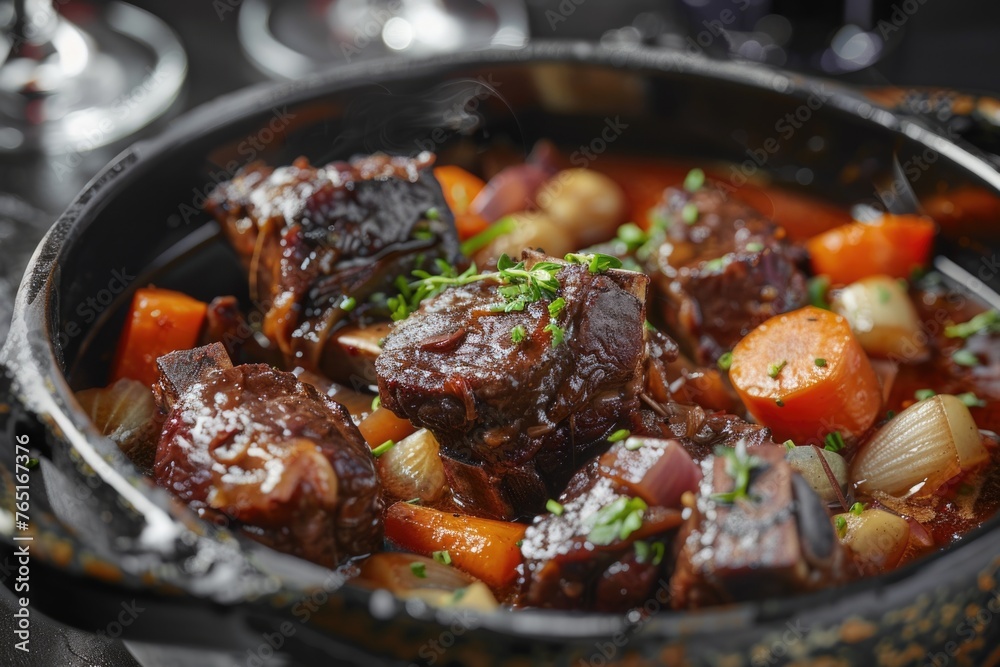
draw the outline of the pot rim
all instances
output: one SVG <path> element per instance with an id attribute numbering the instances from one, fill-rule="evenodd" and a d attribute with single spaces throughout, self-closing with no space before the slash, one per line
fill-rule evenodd
<path id="1" fill-rule="evenodd" d="M 735 84 L 804 99 L 822 86 L 833 91 L 826 103 L 841 112 L 880 126 L 937 152 L 1000 194 L 1000 175 L 972 148 L 964 146 L 908 117 L 877 107 L 853 89 L 834 82 L 746 63 L 713 60 L 676 51 L 641 47 L 609 48 L 590 43 L 538 41 L 518 50 L 496 49 L 434 56 L 413 60 L 388 59 L 364 62 L 294 81 L 256 85 L 199 106 L 171 122 L 161 134 L 126 148 L 88 182 L 34 250 L 18 290 L 10 333 L 0 355 L 0 362 L 13 370 L 23 400 L 32 411 L 46 416 L 68 442 L 123 498 L 154 519 L 150 535 L 161 542 L 176 533 L 175 522 L 158 503 L 132 486 L 88 444 L 92 436 L 73 425 L 85 420 L 58 363 L 51 332 L 57 330 L 50 307 L 60 278 L 58 261 L 83 229 L 98 216 L 105 204 L 144 170 L 184 145 L 280 105 L 291 105 L 375 81 L 393 82 L 466 67 L 547 62 L 617 67 L 634 72 L 649 71 Z M 901 569 L 844 586 L 786 598 L 748 602 L 696 611 L 664 611 L 645 621 L 620 614 L 534 610 L 480 615 L 477 627 L 522 638 L 561 641 L 604 637 L 642 625 L 643 633 L 662 638 L 691 637 L 748 628 L 760 622 L 807 616 L 841 620 L 853 612 L 888 609 L 935 585 L 958 579 L 958 573 L 988 562 L 1000 548 L 997 516 L 953 546 L 931 554 Z M 336 594 L 361 595 L 373 612 L 386 619 L 405 615 L 447 624 L 456 614 L 348 585 Z M 41 333 L 44 345 L 26 344 Z"/>

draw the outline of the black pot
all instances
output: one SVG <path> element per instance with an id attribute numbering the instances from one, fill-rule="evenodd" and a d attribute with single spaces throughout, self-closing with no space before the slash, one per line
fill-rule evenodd
<path id="1" fill-rule="evenodd" d="M 692 613 L 671 612 L 654 596 L 646 606 L 652 617 L 530 611 L 484 615 L 439 611 L 345 584 L 337 573 L 276 553 L 201 520 L 138 474 L 113 443 L 99 435 L 79 409 L 70 388 L 104 385 L 114 334 L 119 328 L 132 288 L 152 281 L 204 298 L 231 293 L 247 297 L 237 262 L 199 206 L 210 187 L 253 158 L 280 165 L 304 154 L 316 162 L 382 149 L 402 153 L 503 138 L 526 151 L 541 136 L 560 143 L 578 166 L 600 158 L 605 151 L 732 162 L 731 178 L 765 177 L 840 204 L 880 204 L 879 198 L 911 203 L 959 190 L 978 202 L 976 210 L 944 218 L 939 250 L 987 280 L 997 271 L 977 254 L 992 246 L 1000 229 L 976 221 L 1000 210 L 1000 177 L 974 150 L 831 83 L 743 65 L 688 58 L 672 52 L 542 43 L 523 50 L 454 55 L 417 62 L 376 62 L 293 83 L 250 90 L 205 106 L 173 124 L 161 137 L 131 147 L 105 168 L 76 199 L 37 249 L 19 291 L 14 322 L 1 357 L 10 377 L 0 487 L 13 502 L 16 436 L 41 463 L 30 472 L 30 533 L 15 529 L 1 538 L 8 548 L 31 545 L 33 607 L 81 628 L 139 640 L 234 649 L 251 665 L 280 650 L 308 664 L 339 656 L 371 663 L 377 659 L 435 664 L 602 664 L 609 663 L 772 664 L 825 657 L 862 664 L 1000 660 L 999 531 L 994 520 L 945 551 L 887 575 L 812 595 L 756 602 Z"/>

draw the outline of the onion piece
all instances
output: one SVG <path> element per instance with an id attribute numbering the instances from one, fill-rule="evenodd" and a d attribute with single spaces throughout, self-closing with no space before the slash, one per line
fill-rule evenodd
<path id="1" fill-rule="evenodd" d="M 427 429 L 420 429 L 400 441 L 377 459 L 377 463 L 383 487 L 390 496 L 403 500 L 419 498 L 423 502 L 433 502 L 441 498 L 446 486 L 445 470 L 440 458 L 439 445 L 434 436 Z"/>
<path id="2" fill-rule="evenodd" d="M 500 235 L 483 248 L 475 253 L 476 263 L 480 266 L 493 266 L 503 253 L 515 258 L 520 257 L 522 251 L 527 248 L 540 248 L 551 256 L 560 257 L 576 249 L 576 245 L 568 232 L 554 223 L 546 214 L 535 211 L 522 211 L 508 216 L 513 222 L 513 229 L 508 233 Z"/>
<path id="3" fill-rule="evenodd" d="M 897 565 L 905 552 L 909 543 L 910 527 L 906 520 L 892 513 L 879 509 L 867 509 L 858 514 L 851 512 L 839 514 L 834 517 L 834 524 L 837 530 L 842 543 L 853 551 L 856 560 L 866 572 L 882 572 Z"/>
<path id="4" fill-rule="evenodd" d="M 581 248 L 606 241 L 614 236 L 618 227 L 625 222 L 628 210 L 626 197 L 620 186 L 610 178 L 594 170 L 577 168 L 560 171 L 539 188 L 537 198 L 539 208 L 559 227 L 570 235 L 576 248 Z"/>
<path id="5" fill-rule="evenodd" d="M 828 504 L 839 503 L 841 496 L 832 485 L 829 477 L 819 458 L 819 451 L 824 456 L 830 469 L 841 488 L 841 494 L 846 494 L 848 475 L 847 465 L 843 457 L 836 453 L 811 446 L 802 446 L 790 449 L 786 454 L 786 459 L 791 467 L 801 475 L 823 501 Z"/>
<path id="6" fill-rule="evenodd" d="M 359 577 L 360 581 L 374 587 L 383 588 L 404 599 L 419 598 L 434 606 L 455 606 L 490 611 L 497 608 L 497 601 L 487 586 L 456 568 L 444 565 L 426 557 L 414 554 L 395 552 L 385 552 L 372 555 L 362 564 Z"/>
<path id="7" fill-rule="evenodd" d="M 897 279 L 882 274 L 863 279 L 835 292 L 831 299 L 831 308 L 847 319 L 853 332 L 867 353 L 874 356 L 897 359 L 903 361 L 919 361 L 927 358 L 928 350 L 917 313 L 905 289 Z"/>
<path id="8" fill-rule="evenodd" d="M 124 454 L 145 474 L 151 474 L 162 423 L 162 417 L 156 407 L 151 389 L 141 382 L 124 378 L 106 387 L 84 390 L 76 393 L 76 397 L 81 406 L 90 416 L 97 429 L 116 443 Z"/>
<path id="9" fill-rule="evenodd" d="M 959 398 L 949 395 L 938 395 L 917 402 L 889 421 L 863 446 L 853 462 L 851 477 L 858 491 L 869 494 L 875 491 L 881 491 L 897 497 L 919 497 L 932 494 L 955 476 L 978 466 L 987 461 L 989 455 L 982 443 L 982 438 L 968 409 Z"/>

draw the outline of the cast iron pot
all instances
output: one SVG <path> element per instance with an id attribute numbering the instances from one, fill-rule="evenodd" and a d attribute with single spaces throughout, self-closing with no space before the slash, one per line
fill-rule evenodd
<path id="1" fill-rule="evenodd" d="M 1000 661 L 1000 620 L 996 578 L 1000 565 L 1000 531 L 993 520 L 951 548 L 896 572 L 819 593 L 686 613 L 668 611 L 662 593 L 646 602 L 646 614 L 607 615 L 535 611 L 478 614 L 433 609 L 344 583 L 344 575 L 278 554 L 197 517 L 137 473 L 112 442 L 97 433 L 72 396 L 73 389 L 104 385 L 113 343 L 133 288 L 153 282 L 207 299 L 223 293 L 248 298 L 238 263 L 200 207 L 211 186 L 254 158 L 282 165 L 303 154 L 316 163 L 378 149 L 401 153 L 475 146 L 500 139 L 525 152 L 541 136 L 559 143 L 578 167 L 590 164 L 606 152 L 731 162 L 730 180 L 765 177 L 846 206 L 964 193 L 965 215 L 943 215 L 939 251 L 988 281 L 996 273 L 988 253 L 999 230 L 983 222 L 998 212 L 1000 177 L 976 152 L 907 117 L 879 108 L 850 89 L 781 72 L 657 51 L 540 43 L 523 50 L 454 55 L 416 62 L 376 62 L 280 86 L 256 88 L 208 105 L 174 123 L 161 137 L 135 145 L 110 163 L 76 199 L 38 247 L 19 290 L 14 320 L 2 356 L 8 377 L 0 487 L 9 508 L 14 505 L 16 440 L 40 463 L 30 471 L 30 531 L 4 528 L 5 547 L 31 546 L 33 606 L 60 620 L 127 639 L 232 650 L 251 666 L 280 651 L 305 664 L 336 657 L 365 662 L 440 664 L 772 664 L 826 657 L 844 663 L 893 665 Z M 967 285 L 989 295 L 984 284 Z"/>

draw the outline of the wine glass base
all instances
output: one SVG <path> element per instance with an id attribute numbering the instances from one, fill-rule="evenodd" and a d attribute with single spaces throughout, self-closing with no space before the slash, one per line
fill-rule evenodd
<path id="1" fill-rule="evenodd" d="M 84 152 L 129 136 L 168 110 L 179 94 L 187 72 L 187 59 L 178 37 L 162 20 L 139 8 L 118 1 L 105 4 L 74 3 L 72 15 L 60 20 L 53 39 L 64 69 L 71 70 L 53 81 L 45 80 L 49 63 L 27 71 L 34 64 L 30 61 L 8 61 L 0 78 L 5 80 L 0 93 L 0 153 L 39 152 L 49 154 Z M 19 86 L 19 78 L 28 83 Z M 13 92 L 21 88 L 31 92 Z"/>
<path id="2" fill-rule="evenodd" d="M 369 59 L 402 54 L 412 56 L 480 48 L 518 48 L 525 45 L 528 35 L 528 17 L 524 3 L 517 0 L 243 0 L 239 15 L 239 37 L 243 49 L 253 64 L 266 75 L 281 79 L 295 79 L 336 66 Z"/>

